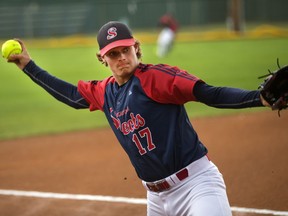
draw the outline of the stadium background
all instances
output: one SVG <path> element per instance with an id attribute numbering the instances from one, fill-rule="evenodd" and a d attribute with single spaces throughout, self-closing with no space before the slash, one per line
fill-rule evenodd
<path id="1" fill-rule="evenodd" d="M 156 0 L 83 0 L 79 1 L 75 0 L 14 0 L 6 1 L 2 0 L 0 3 L 0 38 L 10 38 L 14 36 L 24 38 L 47 37 L 64 36 L 76 34 L 94 34 L 102 24 L 109 20 L 120 20 L 126 22 L 129 26 L 135 30 L 141 29 L 152 30 L 157 28 L 157 22 L 161 15 L 165 13 L 169 13 L 173 14 L 180 24 L 182 28 L 194 29 L 200 27 L 215 25 L 234 30 L 245 31 L 246 25 L 253 25 L 266 24 L 279 25 L 288 21 L 287 11 L 288 5 L 288 1 L 284 0 Z"/>
<path id="2" fill-rule="evenodd" d="M 48 102 L 51 107 L 39 106 L 38 102 L 42 97 L 42 103 L 48 99 L 48 95 L 40 91 L 40 96 L 36 97 L 37 87 L 32 85 L 27 78 L 27 85 L 20 80 L 26 81 L 15 72 L 13 66 L 5 70 L 1 61 L 0 66 L 2 82 L 15 84 L 9 89 L 11 96 L 6 91 L 6 87 L 0 94 L 2 109 L 0 115 L 0 138 L 4 137 L 0 142 L 0 215 L 10 216 L 23 215 L 30 216 L 37 215 L 120 215 L 145 215 L 145 205 L 127 205 L 123 203 L 110 203 L 94 201 L 61 200 L 52 198 L 40 199 L 33 197 L 3 195 L 2 190 L 35 191 L 61 193 L 117 196 L 145 198 L 145 192 L 126 156 L 121 149 L 110 130 L 105 128 L 74 131 L 66 133 L 36 133 L 32 136 L 22 137 L 23 127 L 43 127 L 41 119 L 47 118 L 43 124 L 60 124 L 61 121 L 54 121 L 56 110 L 67 110 L 60 105 L 51 111 L 54 103 L 50 97 Z M 154 43 L 157 35 L 157 21 L 162 14 L 169 12 L 175 16 L 181 25 L 181 31 L 177 40 L 187 41 L 204 40 L 228 40 L 236 38 L 280 38 L 283 43 L 283 50 L 287 49 L 285 42 L 288 36 L 287 19 L 288 0 L 181 0 L 129 0 L 98 1 L 54 0 L 0 0 L 0 40 L 16 37 L 25 38 L 31 48 L 52 47 L 95 46 L 95 35 L 101 25 L 108 20 L 123 20 L 135 30 L 140 41 Z M 255 113 L 241 113 L 236 115 L 200 118 L 193 119 L 193 123 L 209 149 L 214 162 L 219 166 L 225 178 L 232 207 L 243 207 L 248 213 L 234 209 L 233 215 L 237 216 L 284 215 L 288 215 L 287 164 L 287 111 L 282 112 L 280 119 L 275 112 L 261 110 Z M 47 109 L 45 114 L 36 114 L 34 110 L 23 112 L 24 101 L 15 101 L 13 96 L 26 91 L 28 86 L 34 89 L 25 96 L 34 98 L 32 106 L 38 107 L 38 111 Z M 8 110 L 16 109 L 19 113 L 10 118 L 19 127 L 14 132 L 9 121 L 3 120 Z M 246 69 L 262 60 L 256 57 L 247 64 L 243 63 Z M 272 66 L 276 66 L 274 56 L 268 58 Z M 282 54 L 281 63 L 285 64 L 287 54 Z M 11 131 L 9 138 L 5 137 L 6 128 Z M 72 117 L 84 115 L 71 112 Z M 32 117 L 40 119 L 36 124 Z M 267 62 L 262 62 L 266 71 Z M 6 108 L 8 102 L 14 104 Z M 16 133 L 21 137 L 13 138 Z M 267 214 L 266 208 L 272 210 Z M 235 5 L 239 4 L 235 13 Z M 259 211 L 252 213 L 254 208 Z M 252 76 L 257 81 L 256 74 Z M 42 52 L 49 52 L 46 48 Z M 24 89 L 17 89 L 20 85 Z M 66 52 L 74 52 L 70 49 Z M 4 98 L 7 94 L 9 99 Z"/>

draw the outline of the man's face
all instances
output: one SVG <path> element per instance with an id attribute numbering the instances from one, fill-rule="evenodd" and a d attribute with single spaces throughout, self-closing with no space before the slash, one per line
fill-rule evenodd
<path id="1" fill-rule="evenodd" d="M 108 66 L 111 70 L 118 84 L 121 85 L 128 81 L 133 74 L 135 70 L 139 63 L 139 61 L 136 54 L 138 50 L 138 47 L 132 46 L 120 46 L 122 47 L 117 47 L 110 50 L 103 56 L 104 61 L 107 62 Z"/>

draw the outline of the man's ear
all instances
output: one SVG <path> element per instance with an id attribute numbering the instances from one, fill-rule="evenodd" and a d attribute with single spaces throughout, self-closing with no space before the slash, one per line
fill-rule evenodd
<path id="1" fill-rule="evenodd" d="M 100 62 L 106 66 L 107 68 L 108 65 L 105 59 L 103 59 L 105 58 L 101 56 L 100 53 L 96 53 L 96 56 L 99 61 Z"/>
<path id="2" fill-rule="evenodd" d="M 136 54 L 139 50 L 139 47 L 137 43 L 134 45 L 135 51 Z"/>

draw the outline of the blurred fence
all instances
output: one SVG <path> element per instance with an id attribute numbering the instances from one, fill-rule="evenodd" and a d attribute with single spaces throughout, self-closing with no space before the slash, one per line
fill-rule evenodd
<path id="1" fill-rule="evenodd" d="M 97 32 L 101 25 L 110 20 L 120 20 L 127 23 L 134 29 L 152 29 L 157 27 L 157 22 L 160 16 L 168 12 L 174 15 L 182 27 L 201 26 L 215 24 L 226 26 L 231 16 L 231 3 L 233 0 L 77 0 L 0 0 L 0 38 L 24 37 L 29 38 L 63 36 L 75 34 L 88 34 Z M 239 17 L 243 23 L 262 23 L 269 24 L 287 22 L 288 18 L 286 14 L 288 7 L 288 0 L 234 0 L 240 3 L 240 13 Z"/>

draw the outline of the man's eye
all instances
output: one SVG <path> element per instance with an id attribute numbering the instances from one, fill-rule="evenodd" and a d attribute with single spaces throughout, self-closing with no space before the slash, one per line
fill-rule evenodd
<path id="1" fill-rule="evenodd" d="M 120 54 L 117 52 L 113 51 L 109 53 L 108 56 L 112 58 L 115 57 L 116 57 Z"/>
<path id="2" fill-rule="evenodd" d="M 123 53 L 127 53 L 129 51 L 129 47 L 127 47 L 123 49 Z"/>
<path id="3" fill-rule="evenodd" d="M 111 57 L 115 56 L 115 52 L 110 52 L 109 55 Z"/>

